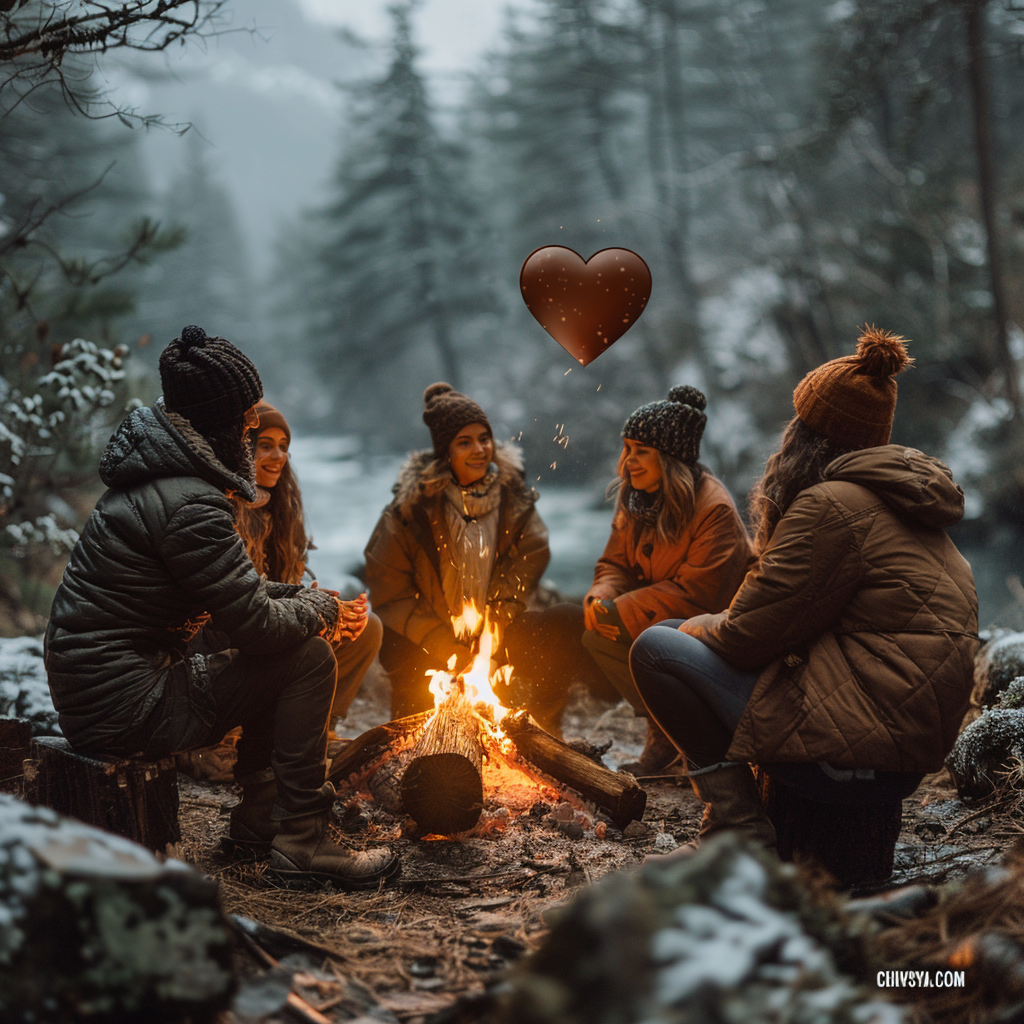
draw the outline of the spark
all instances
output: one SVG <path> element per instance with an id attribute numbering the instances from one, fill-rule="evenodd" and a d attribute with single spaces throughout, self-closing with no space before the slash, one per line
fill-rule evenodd
<path id="1" fill-rule="evenodd" d="M 563 375 L 564 376 L 571 372 L 572 367 L 568 368 Z"/>

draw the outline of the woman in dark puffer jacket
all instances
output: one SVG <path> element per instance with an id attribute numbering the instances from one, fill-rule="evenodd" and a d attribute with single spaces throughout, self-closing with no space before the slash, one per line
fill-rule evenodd
<path id="1" fill-rule="evenodd" d="M 636 685 L 653 716 L 686 756 L 694 789 L 705 805 L 701 834 L 736 828 L 772 847 L 775 833 L 763 810 L 748 763 L 758 763 L 811 799 L 837 800 L 909 795 L 924 774 L 941 769 L 967 707 L 977 646 L 977 600 L 971 569 L 944 531 L 963 516 L 963 494 L 944 464 L 914 449 L 888 443 L 896 402 L 896 375 L 910 362 L 903 339 L 871 327 L 860 338 L 856 355 L 834 360 L 809 373 L 794 391 L 795 414 L 752 499 L 758 559 L 726 611 L 653 627 L 634 644 L 630 661 Z"/>
<path id="2" fill-rule="evenodd" d="M 190 326 L 160 356 L 164 403 L 135 410 L 125 419 L 103 453 L 99 473 L 107 485 L 74 550 L 55 598 L 46 637 L 46 665 L 52 695 L 66 739 L 80 752 L 152 759 L 219 740 L 231 727 L 243 726 L 235 772 L 243 800 L 231 813 L 230 836 L 257 849 L 271 848 L 271 869 L 284 882 L 316 879 L 351 886 L 371 885 L 397 867 L 388 850 L 354 854 L 333 845 L 325 834 L 334 789 L 324 782 L 327 720 L 334 689 L 335 660 L 327 640 L 361 633 L 366 616 L 324 591 L 267 582 L 257 574 L 234 525 L 233 493 L 253 498 L 251 456 L 244 442 L 245 430 L 258 424 L 254 408 L 263 391 L 256 368 L 236 347 Z M 186 653 L 187 639 L 206 620 L 232 640 L 230 648 L 207 655 Z"/>

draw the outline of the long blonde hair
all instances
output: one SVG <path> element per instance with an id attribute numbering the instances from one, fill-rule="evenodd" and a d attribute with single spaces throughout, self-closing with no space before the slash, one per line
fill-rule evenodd
<path id="1" fill-rule="evenodd" d="M 608 497 L 616 497 L 616 517 L 621 516 L 626 525 L 631 542 L 651 528 L 660 541 L 669 544 L 674 543 L 680 536 L 694 515 L 697 493 L 707 470 L 701 463 L 691 466 L 655 448 L 662 476 L 662 483 L 657 495 L 660 502 L 653 525 L 641 522 L 629 509 L 629 497 L 634 491 L 625 468 L 627 454 L 624 446 L 617 465 L 617 477 L 609 484 Z"/>

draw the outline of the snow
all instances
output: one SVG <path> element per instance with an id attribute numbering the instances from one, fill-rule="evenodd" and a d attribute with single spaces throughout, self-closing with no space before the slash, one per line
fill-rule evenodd
<path id="1" fill-rule="evenodd" d="M 43 661 L 43 637 L 19 637 L 15 638 L 0 638 L 0 716 L 26 719 L 31 723 L 33 735 L 61 735 L 48 686 Z"/>

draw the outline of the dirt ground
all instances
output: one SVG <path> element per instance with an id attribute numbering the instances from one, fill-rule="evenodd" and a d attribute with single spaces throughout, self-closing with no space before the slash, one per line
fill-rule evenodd
<path id="1" fill-rule="evenodd" d="M 354 848 L 385 842 L 400 851 L 402 876 L 379 892 L 307 892 L 273 889 L 262 880 L 262 866 L 227 863 L 217 848 L 238 793 L 233 786 L 181 778 L 181 857 L 219 881 L 223 909 L 314 945 L 292 958 L 280 953 L 285 968 L 292 970 L 309 1020 L 349 1020 L 361 1014 L 413 1023 L 425 1022 L 463 997 L 479 992 L 545 936 L 547 915 L 583 887 L 611 872 L 636 868 L 647 854 L 671 849 L 697 834 L 700 806 L 685 780 L 671 777 L 645 780 L 649 803 L 643 820 L 618 830 L 601 814 L 564 791 L 505 779 L 485 781 L 485 809 L 475 829 L 454 839 L 420 838 L 409 820 L 382 810 L 366 789 L 342 788 L 336 808 L 342 827 L 339 837 Z M 997 861 L 1023 830 L 1018 818 L 962 805 L 947 774 L 932 775 L 904 805 L 904 820 L 891 887 L 922 881 L 941 882 L 963 877 L 971 868 Z M 638 755 L 646 728 L 623 703 L 614 709 L 578 699 L 566 713 L 565 738 L 581 737 L 597 745 L 613 741 L 603 760 L 612 769 Z M 379 687 L 371 687 L 349 714 L 342 734 L 354 736 L 389 717 Z M 241 973 L 254 976 L 266 970 L 270 961 L 256 954 L 239 957 Z M 297 1019 L 283 1010 L 281 1015 L 246 1017 L 265 1021 Z M 243 1019 L 229 1012 L 221 1024 L 235 1024 Z"/>

